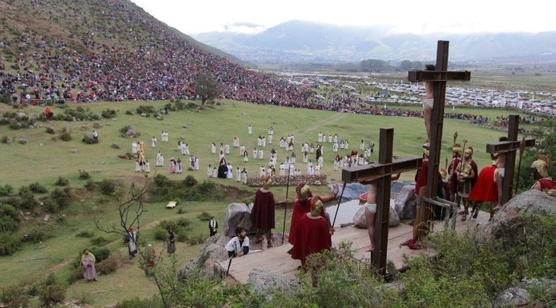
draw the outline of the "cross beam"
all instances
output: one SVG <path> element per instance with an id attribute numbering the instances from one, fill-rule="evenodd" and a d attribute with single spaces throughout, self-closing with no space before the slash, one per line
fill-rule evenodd
<path id="1" fill-rule="evenodd" d="M 504 176 L 502 186 L 502 196 L 499 204 L 506 204 L 512 197 L 512 193 L 516 155 L 517 150 L 520 149 L 521 142 L 517 141 L 519 129 L 519 115 L 509 115 L 508 132 L 508 141 L 500 142 L 491 144 L 487 144 L 486 148 L 488 153 L 494 154 L 495 153 L 503 153 L 505 156 Z M 524 147 L 531 147 L 535 145 L 535 139 L 529 138 L 524 140 Z"/>
<path id="2" fill-rule="evenodd" d="M 394 128 L 380 128 L 380 136 L 379 159 L 378 163 L 367 166 L 347 168 L 342 170 L 342 179 L 346 182 L 356 182 L 367 183 L 376 182 L 377 186 L 377 209 L 374 234 L 374 250 L 371 256 L 371 263 L 377 269 L 378 273 L 382 275 L 386 274 L 387 251 L 388 241 L 388 232 L 390 205 L 391 183 L 391 175 L 417 169 L 421 166 L 422 160 L 420 157 L 399 159 L 393 162 L 392 160 L 393 148 L 393 142 Z"/>
<path id="3" fill-rule="evenodd" d="M 440 165 L 443 126 L 445 103 L 446 89 L 447 81 L 455 80 L 464 81 L 470 80 L 471 76 L 470 72 L 466 71 L 460 72 L 448 72 L 449 41 L 438 41 L 435 71 L 412 71 L 408 72 L 408 80 L 414 82 L 432 81 L 434 85 L 434 98 L 433 109 L 431 119 L 431 128 L 432 134 L 430 142 L 430 149 L 429 162 L 425 200 L 432 200 L 436 198 L 438 193 L 438 176 Z M 416 228 L 424 228 L 416 233 L 418 238 L 422 237 L 426 232 L 426 227 L 431 218 L 429 213 L 432 213 L 432 203 L 425 202 L 426 206 L 420 210 L 425 210 L 425 222 L 415 222 Z"/>

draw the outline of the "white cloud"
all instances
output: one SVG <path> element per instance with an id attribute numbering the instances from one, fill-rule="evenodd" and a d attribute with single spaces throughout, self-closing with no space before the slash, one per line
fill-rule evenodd
<path id="1" fill-rule="evenodd" d="M 233 25 L 246 22 L 268 27 L 293 19 L 303 20 L 343 25 L 354 25 L 359 26 L 382 25 L 392 27 L 399 32 L 421 33 L 440 32 L 503 32 L 510 31 L 529 32 L 556 31 L 556 19 L 554 15 L 556 4 L 555 0 L 468 0 L 464 1 L 432 0 L 409 1 L 403 0 L 243 0 L 131 0 L 154 16 L 179 30 L 190 34 L 211 31 L 223 31 Z M 243 25 L 240 29 L 246 31 L 252 29 Z"/>

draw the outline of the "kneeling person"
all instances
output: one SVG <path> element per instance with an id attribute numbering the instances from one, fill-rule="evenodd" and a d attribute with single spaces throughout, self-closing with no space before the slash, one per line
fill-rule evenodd
<path id="1" fill-rule="evenodd" d="M 241 256 L 248 254 L 249 250 L 249 238 L 247 237 L 247 233 L 245 229 L 241 227 L 237 227 L 235 231 L 236 236 L 231 239 L 226 245 L 225 247 L 228 252 L 229 258 Z"/>

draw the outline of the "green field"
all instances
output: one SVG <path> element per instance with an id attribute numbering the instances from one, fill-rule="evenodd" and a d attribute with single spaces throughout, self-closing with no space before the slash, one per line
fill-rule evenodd
<path id="1" fill-rule="evenodd" d="M 42 124 L 54 128 L 58 131 L 65 127 L 71 130 L 73 137 L 71 141 L 52 140 L 52 135 L 46 133 L 44 128 L 11 130 L 6 126 L 0 127 L 0 136 L 27 138 L 28 144 L 0 144 L 0 163 L 2 170 L 0 185 L 8 184 L 17 187 L 39 181 L 51 189 L 59 176 L 67 177 L 73 186 L 81 186 L 86 182 L 78 178 L 78 169 L 87 170 L 95 179 L 112 178 L 124 180 L 137 179 L 133 161 L 119 159 L 117 155 L 131 151 L 131 140 L 119 136 L 119 128 L 129 124 L 143 135 L 137 139 L 145 141 L 146 155 L 154 170 L 154 155 L 159 150 L 164 154 L 167 163 L 170 157 L 177 157 L 176 142 L 180 136 L 190 145 L 191 154 L 200 156 L 201 170 L 196 172 L 186 171 L 181 176 L 171 175 L 171 179 L 182 179 L 191 174 L 200 180 L 206 179 L 206 166 L 218 164 L 218 157 L 210 153 L 210 143 L 232 143 L 232 138 L 237 135 L 250 151 L 256 143 L 256 135 L 266 135 L 268 127 L 275 126 L 274 146 L 279 153 L 278 160 L 282 161 L 287 155 L 278 146 L 279 137 L 294 133 L 298 144 L 305 141 L 316 144 L 318 131 L 327 134 L 337 133 L 340 138 L 349 139 L 351 148 L 358 148 L 359 140 L 374 141 L 378 150 L 378 136 L 380 127 L 393 127 L 395 131 L 394 154 L 398 156 L 420 156 L 425 132 L 422 119 L 371 116 L 255 105 L 241 102 L 225 101 L 220 105 L 200 111 L 186 111 L 172 112 L 162 120 L 125 114 L 125 110 L 134 110 L 140 104 L 163 106 L 163 102 L 103 103 L 84 105 L 97 113 L 106 108 L 119 109 L 117 120 L 100 120 L 100 144 L 86 145 L 80 141 L 83 133 L 92 129 L 93 122 L 54 122 Z M 101 204 L 94 200 L 80 199 L 64 211 L 66 223 L 40 222 L 40 217 L 33 225 L 50 226 L 54 237 L 39 244 L 27 245 L 12 256 L 0 258 L 0 286 L 35 281 L 53 272 L 63 277 L 72 261 L 83 248 L 90 247 L 89 240 L 75 237 L 78 232 L 86 230 L 102 235 L 95 227 L 92 213 L 100 213 L 103 223 L 110 224 L 117 221 L 116 200 L 110 200 Z M 93 293 L 93 306 L 103 306 L 136 296 L 147 297 L 157 292 L 154 285 L 147 280 L 136 264 L 131 264 L 110 275 L 100 277 L 99 282 L 90 284 L 79 282 L 70 285 L 67 295 L 71 298 L 79 298 Z M 148 204 L 142 222 L 143 238 L 153 243 L 152 230 L 159 220 L 186 217 L 193 222 L 192 234 L 209 234 L 205 223 L 195 218 L 203 211 L 214 214 L 223 226 L 224 210 L 231 199 L 219 202 L 182 202 L 185 213 L 180 215 L 175 211 L 164 209 L 164 203 Z M 457 131 L 461 139 L 468 139 L 476 150 L 475 159 L 480 167 L 490 161 L 484 150 L 486 143 L 494 141 L 503 133 L 456 120 L 445 120 L 443 148 L 447 150 L 451 146 L 453 132 Z M 267 162 L 251 160 L 245 165 L 236 148 L 228 158 L 234 167 L 247 167 L 251 176 L 258 174 L 258 167 Z M 325 167 L 323 172 L 329 175 L 329 181 L 339 181 L 339 172 L 332 172 L 332 160 L 335 155 L 328 143 L 325 148 Z M 177 255 L 181 265 L 197 253 L 199 247 L 179 243 Z M 117 236 L 103 235 L 113 241 L 108 245 L 113 251 L 127 252 Z M 160 143 L 160 131 L 169 130 L 170 142 L 165 144 Z M 277 200 L 285 199 L 285 187 L 273 188 Z M 155 135 L 160 145 L 155 149 L 150 148 L 150 137 Z M 242 186 L 235 181 L 211 179 L 221 184 Z M 248 136 L 247 127 L 250 122 L 254 128 L 254 136 Z M 41 109 L 35 107 L 24 110 L 29 113 L 39 113 Z M 11 110 L 7 105 L 1 105 L 0 112 Z M 404 179 L 413 179 L 414 173 L 404 174 Z M 283 215 L 279 210 L 276 221 L 282 221 Z M 266 146 L 265 157 L 269 157 L 270 147 Z M 121 146 L 119 150 L 111 148 L 112 143 Z M 299 162 L 301 154 L 297 145 L 296 152 Z M 167 174 L 166 167 L 156 173 Z M 297 164 L 304 173 L 305 164 Z M 24 226 L 20 232 L 24 232 L 29 228 Z M 325 185 L 317 190 L 326 191 Z"/>

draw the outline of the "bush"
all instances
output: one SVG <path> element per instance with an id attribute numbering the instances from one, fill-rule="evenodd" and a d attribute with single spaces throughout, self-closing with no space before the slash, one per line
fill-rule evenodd
<path id="1" fill-rule="evenodd" d="M 85 184 L 84 186 L 87 190 L 92 192 L 93 191 L 96 189 L 97 185 L 93 180 L 88 180 Z"/>
<path id="2" fill-rule="evenodd" d="M 196 178 L 190 175 L 187 175 L 185 179 L 183 181 L 183 185 L 186 187 L 192 187 L 198 184 L 198 181 L 195 179 Z"/>
<path id="3" fill-rule="evenodd" d="M 63 302 L 65 298 L 66 289 L 65 285 L 56 281 L 55 277 L 51 274 L 44 283 L 40 285 L 38 290 L 40 302 L 45 306 L 51 306 Z"/>
<path id="4" fill-rule="evenodd" d="M 97 246 L 103 246 L 110 242 L 109 241 L 109 240 L 101 236 L 91 239 L 91 244 Z"/>
<path id="5" fill-rule="evenodd" d="M 36 182 L 32 184 L 29 187 L 32 192 L 35 193 L 41 194 L 46 193 L 48 192 L 47 188 L 40 184 L 41 183 Z"/>
<path id="6" fill-rule="evenodd" d="M 133 112 L 130 110 L 126 110 L 125 113 L 127 115 L 133 115 Z"/>
<path id="7" fill-rule="evenodd" d="M 3 186 L 0 186 L 0 196 L 8 196 L 12 194 L 14 190 L 13 187 L 7 184 Z"/>
<path id="8" fill-rule="evenodd" d="M 101 116 L 106 119 L 108 119 L 115 118 L 117 114 L 117 111 L 112 109 L 106 109 L 101 112 Z"/>
<path id="9" fill-rule="evenodd" d="M 42 198 L 41 201 L 43 204 L 43 206 L 44 210 L 50 213 L 57 213 L 60 211 L 60 207 L 58 203 L 52 198 L 49 196 Z"/>
<path id="10" fill-rule="evenodd" d="M 79 170 L 79 178 L 83 180 L 86 180 L 91 178 L 90 174 L 87 171 L 83 170 Z"/>
<path id="11" fill-rule="evenodd" d="M 107 195 L 112 195 L 115 193 L 116 189 L 116 184 L 113 180 L 105 179 L 102 181 L 101 181 L 98 185 L 102 194 Z"/>
<path id="12" fill-rule="evenodd" d="M 123 301 L 118 303 L 115 307 L 116 308 L 160 308 L 164 307 L 162 302 L 161 301 L 158 297 L 153 297 L 149 299 L 141 299 L 136 297 L 132 299 Z"/>
<path id="13" fill-rule="evenodd" d="M 46 127 L 45 132 L 49 134 L 53 134 L 51 135 L 55 134 L 55 130 L 54 129 L 50 127 Z"/>
<path id="14" fill-rule="evenodd" d="M 210 214 L 204 211 L 196 217 L 198 218 L 198 219 L 202 221 L 209 221 L 213 215 Z"/>
<path id="15" fill-rule="evenodd" d="M 109 249 L 105 248 L 97 247 L 92 247 L 90 250 L 93 254 L 95 256 L 96 260 L 97 263 L 101 262 L 109 257 L 111 253 Z"/>
<path id="16" fill-rule="evenodd" d="M 63 177 L 59 177 L 55 183 L 56 186 L 67 186 L 69 184 L 69 180 L 67 178 Z"/>
<path id="17" fill-rule="evenodd" d="M 62 209 L 68 206 L 71 202 L 73 198 L 73 195 L 70 187 L 64 187 L 66 188 L 62 189 L 57 188 L 50 193 L 50 198 L 52 198 L 58 205 L 60 209 Z"/>
<path id="18" fill-rule="evenodd" d="M 16 207 L 28 210 L 31 210 L 35 208 L 39 204 L 31 190 L 27 187 L 23 186 L 24 187 L 21 187 L 18 194 L 17 205 Z"/>
<path id="19" fill-rule="evenodd" d="M 3 136 L 0 141 L 0 142 L 4 144 L 8 144 L 10 141 L 9 137 L 5 136 Z"/>
<path id="20" fill-rule="evenodd" d="M 4 256 L 13 254 L 14 252 L 18 250 L 21 245 L 21 242 L 18 236 L 14 234 L 10 233 L 9 233 L 4 232 L 0 233 L 0 256 Z"/>
<path id="21" fill-rule="evenodd" d="M 192 245 L 197 245 L 202 244 L 205 240 L 206 239 L 204 235 L 202 234 L 196 234 L 198 235 L 191 236 L 186 239 L 188 240 L 186 240 L 188 244 L 194 246 Z"/>
<path id="22" fill-rule="evenodd" d="M 72 139 L 71 133 L 69 131 L 65 131 L 63 132 L 59 135 L 59 139 L 66 142 L 71 141 Z"/>
<path id="23" fill-rule="evenodd" d="M 21 238 L 21 241 L 25 243 L 38 243 L 46 240 L 52 237 L 47 231 L 43 229 L 33 228 L 26 234 Z"/>
<path id="24" fill-rule="evenodd" d="M 6 204 L 0 204 L 0 232 L 13 232 L 17 230 L 19 219 L 16 209 L 12 205 Z"/>
<path id="25" fill-rule="evenodd" d="M 76 234 L 76 237 L 85 238 L 90 238 L 94 236 L 95 235 L 94 233 L 89 231 L 83 230 Z"/>
<path id="26" fill-rule="evenodd" d="M 98 272 L 105 275 L 114 272 L 120 267 L 120 263 L 119 259 L 117 255 L 112 255 L 107 258 L 101 262 L 96 263 L 96 268 Z"/>
<path id="27" fill-rule="evenodd" d="M 21 291 L 26 287 L 22 285 L 17 286 L 16 285 L 10 286 L 0 289 L 0 303 L 2 303 L 8 307 L 28 307 L 29 298 L 26 293 Z"/>

